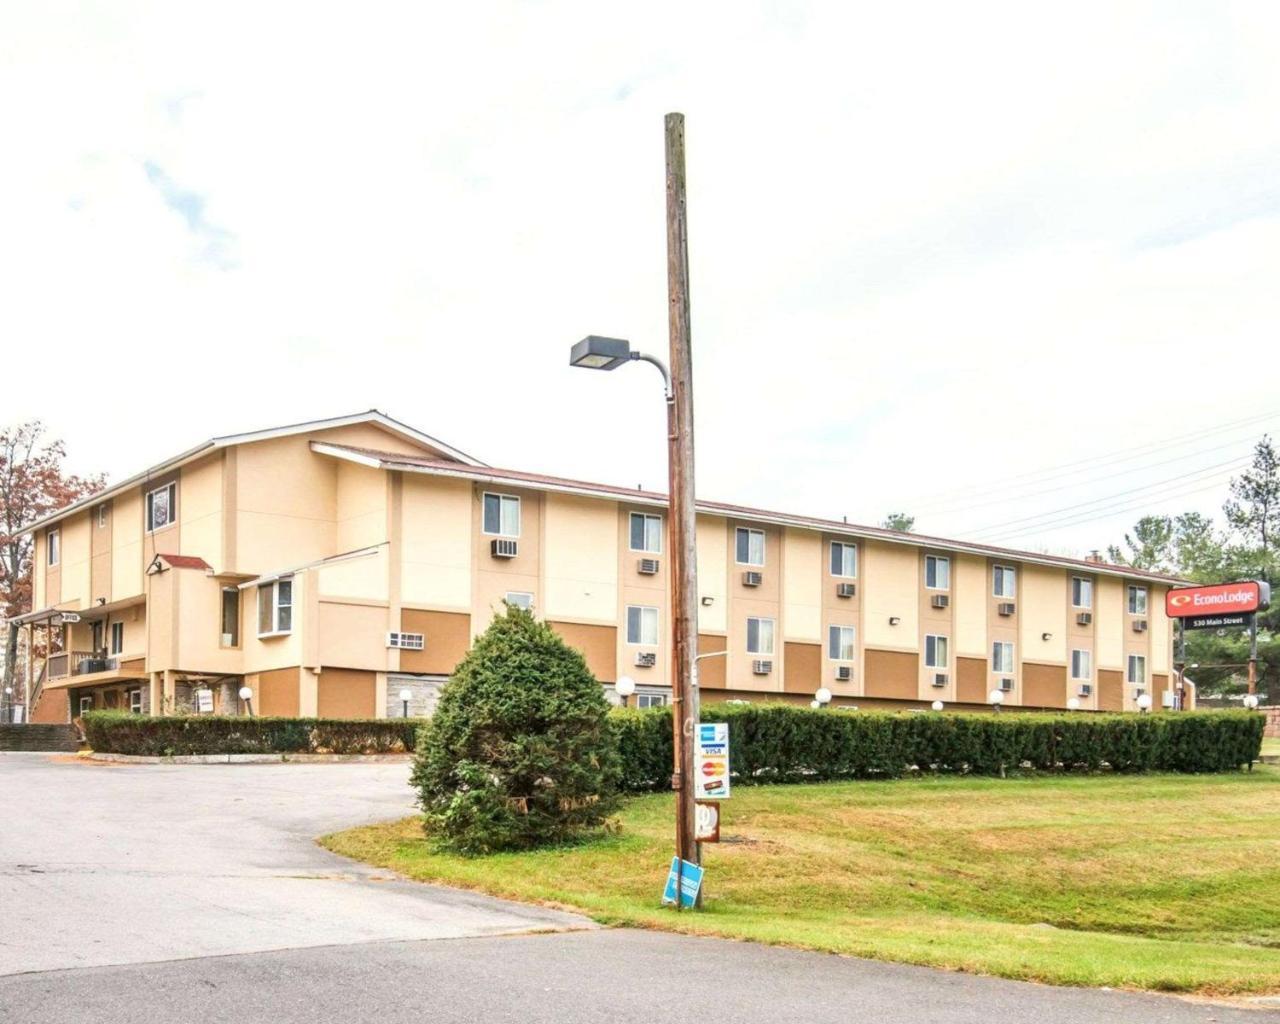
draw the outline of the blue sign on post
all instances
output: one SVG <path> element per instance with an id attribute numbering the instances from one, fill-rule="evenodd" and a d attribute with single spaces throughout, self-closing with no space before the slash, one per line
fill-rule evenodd
<path id="1" fill-rule="evenodd" d="M 703 876 L 703 868 L 686 861 L 680 861 L 678 857 L 673 856 L 662 899 L 664 904 L 676 904 L 677 869 L 680 864 L 680 907 L 694 907 Z"/>

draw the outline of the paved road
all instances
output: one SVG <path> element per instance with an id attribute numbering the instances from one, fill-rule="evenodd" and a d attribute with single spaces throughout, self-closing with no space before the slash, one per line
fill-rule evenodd
<path id="1" fill-rule="evenodd" d="M 1047 987 L 718 940 L 624 930 L 573 930 L 527 935 L 530 929 L 579 929 L 583 919 L 380 877 L 316 849 L 311 837 L 336 827 L 400 815 L 410 808 L 404 765 L 226 766 L 84 766 L 36 756 L 0 754 L 0 790 L 6 803 L 0 830 L 0 976 L 0 1021 L 30 1024 L 217 1022 L 277 1024 L 358 1019 L 390 1024 L 486 1022 L 654 1022 L 712 1018 L 720 1024 L 781 1021 L 898 1024 L 980 1024 L 1033 1021 L 1037 1024 L 1231 1024 L 1276 1019 L 1270 1014 L 1156 997 Z"/>

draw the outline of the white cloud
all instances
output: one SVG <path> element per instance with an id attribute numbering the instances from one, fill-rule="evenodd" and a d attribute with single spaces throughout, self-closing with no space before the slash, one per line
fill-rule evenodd
<path id="1" fill-rule="evenodd" d="M 666 342 L 661 114 L 687 112 L 700 491 L 706 496 L 865 521 L 988 480 L 997 495 L 1008 477 L 1275 409 L 1268 357 L 1279 310 L 1273 279 L 1280 246 L 1278 18 L 1272 5 L 1151 6 L 686 4 L 624 9 L 592 4 L 290 6 L 111 5 L 33 6 L 9 18 L 0 52 L 0 124 L 10 157 L 0 164 L 0 323 L 11 380 L 4 420 L 40 415 L 68 441 L 78 466 L 124 474 L 209 435 L 377 405 L 495 463 L 656 487 L 665 479 L 658 380 L 638 370 L 591 378 L 565 366 L 567 345 L 587 332 L 622 334 L 661 352 Z M 1012 501 L 999 512 L 921 513 L 922 528 L 962 533 L 1125 489 L 1085 477 L 1077 490 Z M 1065 526 L 1022 541 L 1085 549 L 1114 539 L 1136 511 L 1106 522 Z M 1222 460 L 1217 454 L 1134 475 L 1132 487 Z M 1154 500 L 1152 510 L 1217 503 L 1207 494 Z M 199 208 L 196 226 L 174 197 Z"/>

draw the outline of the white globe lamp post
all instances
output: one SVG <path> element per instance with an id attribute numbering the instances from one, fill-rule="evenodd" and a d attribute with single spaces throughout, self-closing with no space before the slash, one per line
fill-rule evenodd
<path id="1" fill-rule="evenodd" d="M 938 712 L 942 711 L 944 707 L 943 701 L 935 699 L 931 705 L 933 711 Z"/>
<path id="2" fill-rule="evenodd" d="M 992 689 L 989 694 L 989 701 L 994 711 L 998 712 L 1004 700 L 1004 692 L 998 689 Z"/>
<path id="3" fill-rule="evenodd" d="M 821 687 L 815 693 L 814 699 L 816 704 L 821 707 L 824 707 L 830 703 L 833 697 L 831 690 L 825 687 Z"/>
<path id="4" fill-rule="evenodd" d="M 1152 706 L 1152 698 L 1150 694 L 1143 693 L 1137 697 L 1136 703 L 1139 710 L 1143 713 L 1148 713 Z"/>
<path id="5" fill-rule="evenodd" d="M 403 718 L 409 717 L 409 702 L 412 697 L 412 692 L 409 688 L 402 688 L 399 692 L 398 696 L 402 703 Z"/>
<path id="6" fill-rule="evenodd" d="M 615 691 L 621 700 L 623 708 L 628 707 L 628 700 L 635 692 L 636 684 L 633 678 L 624 675 L 617 680 L 615 684 Z"/>
<path id="7" fill-rule="evenodd" d="M 1243 704 L 1246 709 L 1255 710 L 1259 704 L 1259 698 L 1254 694 L 1247 694 L 1243 699 Z"/>
<path id="8" fill-rule="evenodd" d="M 253 715 L 252 703 L 253 691 L 249 686 L 242 686 L 238 692 L 239 698 L 245 703 L 249 717 Z"/>

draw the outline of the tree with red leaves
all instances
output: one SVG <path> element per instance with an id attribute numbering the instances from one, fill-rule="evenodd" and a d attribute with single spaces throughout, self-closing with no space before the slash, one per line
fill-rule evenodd
<path id="1" fill-rule="evenodd" d="M 84 477 L 63 473 L 64 447 L 62 441 L 46 439 L 44 426 L 37 420 L 0 430 L 0 620 L 8 620 L 31 609 L 33 537 L 18 537 L 19 531 L 36 520 L 104 487 L 105 475 Z M 7 630 L 4 669 L 4 687 L 12 686 L 18 651 L 18 628 L 10 622 Z"/>

